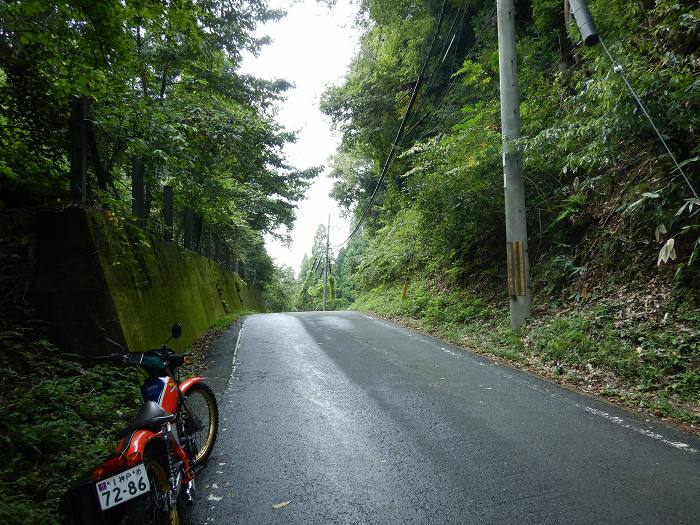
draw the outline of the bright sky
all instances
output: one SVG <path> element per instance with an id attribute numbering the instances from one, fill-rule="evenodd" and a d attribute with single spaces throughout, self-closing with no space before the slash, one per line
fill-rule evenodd
<path id="1" fill-rule="evenodd" d="M 274 42 L 264 48 L 258 57 L 246 56 L 240 70 L 245 73 L 268 79 L 282 78 L 294 83 L 296 87 L 288 92 L 287 100 L 281 104 L 277 119 L 286 129 L 299 132 L 297 142 L 284 149 L 290 164 L 300 168 L 322 165 L 326 168 L 307 191 L 306 200 L 299 204 L 295 226 L 291 233 L 292 245 L 285 246 L 271 238 L 266 239 L 267 252 L 280 264 L 291 266 L 298 273 L 303 256 L 311 251 L 314 234 L 319 224 L 326 224 L 329 212 L 331 216 L 331 245 L 341 243 L 349 234 L 349 221 L 341 217 L 340 207 L 328 195 L 333 184 L 328 175 L 329 156 L 334 153 L 340 137 L 332 131 L 329 122 L 319 109 L 320 97 L 327 85 L 339 83 L 347 70 L 357 43 L 357 30 L 352 30 L 356 11 L 349 0 L 339 0 L 331 10 L 314 0 L 283 1 L 272 0 L 270 6 L 287 10 L 287 16 L 278 22 L 271 22 L 261 27 L 259 33 L 269 35 Z"/>

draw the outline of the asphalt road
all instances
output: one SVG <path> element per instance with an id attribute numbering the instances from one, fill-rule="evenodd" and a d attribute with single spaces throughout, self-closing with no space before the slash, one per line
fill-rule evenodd
<path id="1" fill-rule="evenodd" d="M 248 316 L 237 339 L 231 333 L 220 341 L 211 370 L 220 389 L 221 431 L 210 463 L 200 475 L 193 523 L 248 524 L 287 523 L 309 524 L 470 523 L 700 523 L 700 440 L 668 426 L 571 391 L 375 317 L 351 312 L 268 314 Z M 230 370 L 236 340 L 237 358 L 227 384 L 220 379 Z M 275 511 L 272 505 L 288 501 L 288 505 Z"/>

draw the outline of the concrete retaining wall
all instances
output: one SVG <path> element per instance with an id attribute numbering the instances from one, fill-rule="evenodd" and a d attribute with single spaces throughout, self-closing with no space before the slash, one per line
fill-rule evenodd
<path id="1" fill-rule="evenodd" d="M 44 317 L 52 322 L 54 335 L 59 344 L 85 355 L 111 352 L 104 342 L 105 334 L 118 340 L 134 351 L 158 347 L 167 339 L 171 325 L 177 321 L 183 325 L 183 336 L 171 346 L 181 351 L 207 330 L 211 323 L 227 313 L 263 310 L 259 292 L 245 283 L 237 274 L 227 271 L 209 259 L 171 243 L 156 239 L 110 215 L 75 208 L 59 212 L 42 212 L 37 219 L 37 257 L 38 277 L 35 293 Z"/>

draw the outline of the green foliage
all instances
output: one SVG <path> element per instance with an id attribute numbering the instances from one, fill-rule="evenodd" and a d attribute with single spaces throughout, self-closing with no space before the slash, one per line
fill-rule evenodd
<path id="1" fill-rule="evenodd" d="M 229 313 L 222 316 L 214 322 L 210 324 L 209 329 L 212 334 L 218 335 L 224 332 L 230 328 L 239 318 L 247 314 L 249 312 L 235 312 L 233 313 Z"/>
<path id="2" fill-rule="evenodd" d="M 0 522 L 5 523 L 56 523 L 58 500 L 78 473 L 84 472 L 98 464 L 116 445 L 114 434 L 124 426 L 140 404 L 138 373 L 135 369 L 122 369 L 106 366 L 90 367 L 61 352 L 44 339 L 32 341 L 36 326 L 19 331 L 0 333 L 3 349 L 0 353 L 0 373 L 3 378 L 3 394 L 0 404 L 0 487 L 6 496 L 0 506 Z"/>
<path id="3" fill-rule="evenodd" d="M 664 389 L 684 400 L 696 400 L 700 394 L 700 374 L 692 368 L 693 361 L 700 355 L 700 339 L 686 334 L 674 334 L 670 331 L 642 330 L 638 327 L 622 333 L 616 330 L 612 322 L 603 315 L 591 319 L 578 315 L 554 318 L 551 323 L 538 327 L 529 337 L 533 343 L 531 350 L 552 361 L 585 365 L 590 363 L 594 367 L 603 367 L 611 371 L 618 377 L 636 384 L 637 388 L 643 391 Z"/>
<path id="4" fill-rule="evenodd" d="M 288 312 L 294 310 L 294 306 L 296 287 L 296 282 L 293 269 L 286 266 L 275 266 L 272 277 L 264 284 L 263 290 L 263 294 L 266 310 L 270 312 Z"/>
<path id="5" fill-rule="evenodd" d="M 296 299 L 294 303 L 295 309 L 303 311 L 318 310 L 323 309 L 323 274 L 326 261 L 326 227 L 319 224 L 314 239 L 310 255 L 305 255 L 301 267 L 295 290 Z M 328 261 L 329 272 L 327 286 L 326 309 L 331 310 L 338 308 L 337 298 L 336 279 L 333 274 L 338 271 L 333 269 L 336 261 L 333 250 L 329 248 Z"/>
<path id="6" fill-rule="evenodd" d="M 290 85 L 282 80 L 266 81 L 237 73 L 243 52 L 257 52 L 267 39 L 255 36 L 256 24 L 282 16 L 278 11 L 270 10 L 264 0 L 192 2 L 120 2 L 113 0 L 94 2 L 24 0 L 0 4 L 0 185 L 13 205 L 64 202 L 68 197 L 68 132 L 71 96 L 85 96 L 91 100 L 91 118 L 102 168 L 102 181 L 96 168 L 90 168 L 89 181 L 92 191 L 89 199 L 125 218 L 130 218 L 131 166 L 135 156 L 144 159 L 147 227 L 160 235 L 162 228 L 163 186 L 173 186 L 177 211 L 186 206 L 193 208 L 199 219 L 195 228 L 196 249 L 214 235 L 243 263 L 255 258 L 262 232 L 276 235 L 280 226 L 288 228 L 293 224 L 295 207 L 318 168 L 298 170 L 287 164 L 281 149 L 296 138 L 276 124 L 273 105 Z M 183 219 L 176 213 L 175 241 L 183 243 Z"/>
<path id="7" fill-rule="evenodd" d="M 420 281 L 413 283 L 409 283 L 409 289 L 406 300 L 402 299 L 403 285 L 383 286 L 375 288 L 359 297 L 354 307 L 365 309 L 393 316 L 408 316 L 421 319 L 429 327 L 433 328 L 460 325 L 471 322 L 483 321 L 495 316 L 495 312 L 483 299 L 465 290 L 453 290 L 439 293 L 434 285 L 424 281 Z"/>
<path id="8" fill-rule="evenodd" d="M 563 4 L 554 0 L 538 0 L 518 6 L 518 54 L 523 138 L 521 142 L 525 169 L 531 251 L 535 281 L 556 285 L 549 292 L 559 291 L 592 270 L 625 272 L 632 268 L 654 272 L 658 251 L 671 240 L 677 257 L 662 257 L 662 263 L 679 267 L 678 284 L 693 286 L 698 247 L 697 209 L 688 186 L 672 164 L 600 46 L 583 48 L 574 29 L 565 27 Z M 430 59 L 427 79 L 388 178 L 363 226 L 363 234 L 350 241 L 366 245 L 356 257 L 356 265 L 342 286 L 363 290 L 410 275 L 434 276 L 460 284 L 485 271 L 501 272 L 504 236 L 497 50 L 491 3 L 474 2 L 462 19 L 460 4 L 448 4 L 445 26 L 438 36 L 444 52 Z M 388 3 L 379 1 L 363 4 L 369 22 L 359 50 L 342 85 L 329 89 L 321 105 L 344 135 L 333 165 L 334 197 L 349 209 L 364 210 L 404 110 L 408 93 L 426 49 L 425 44 L 437 14 L 431 2 Z M 697 157 L 700 101 L 697 66 L 699 17 L 691 2 L 660 1 L 651 6 L 593 0 L 590 5 L 601 33 L 651 111 L 696 188 L 700 186 Z M 654 246 L 649 231 L 662 232 Z"/>

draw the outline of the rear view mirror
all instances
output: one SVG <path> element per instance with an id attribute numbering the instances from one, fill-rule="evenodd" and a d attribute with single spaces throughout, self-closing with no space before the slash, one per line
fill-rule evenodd
<path id="1" fill-rule="evenodd" d="M 171 330 L 171 335 L 173 339 L 178 339 L 182 334 L 182 327 L 180 323 L 176 323 L 172 325 Z"/>

